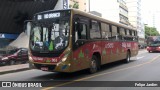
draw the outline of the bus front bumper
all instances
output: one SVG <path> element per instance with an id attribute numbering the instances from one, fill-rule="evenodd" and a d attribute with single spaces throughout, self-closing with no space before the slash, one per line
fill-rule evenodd
<path id="1" fill-rule="evenodd" d="M 49 64 L 45 63 L 47 64 L 42 63 L 44 64 L 41 63 L 29 62 L 29 68 L 34 69 L 38 69 L 44 71 L 57 72 L 72 72 L 70 69 L 70 64 L 60 63 L 62 64 Z"/>

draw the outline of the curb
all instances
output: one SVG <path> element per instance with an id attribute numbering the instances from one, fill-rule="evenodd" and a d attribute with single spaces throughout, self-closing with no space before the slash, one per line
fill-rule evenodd
<path id="1" fill-rule="evenodd" d="M 0 75 L 8 74 L 11 73 L 18 72 L 22 71 L 31 70 L 30 68 L 21 68 L 23 69 L 18 69 L 6 71 L 0 72 Z"/>

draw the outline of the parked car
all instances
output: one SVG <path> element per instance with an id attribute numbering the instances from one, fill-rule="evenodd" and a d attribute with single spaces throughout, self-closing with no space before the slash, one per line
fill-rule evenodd
<path id="1" fill-rule="evenodd" d="M 1 55 L 0 53 L 0 64 L 3 65 L 7 65 L 7 64 L 11 65 L 21 62 L 19 63 L 24 63 L 28 62 L 28 49 L 24 48 L 18 48 L 14 49 L 5 51 L 0 51 Z"/>

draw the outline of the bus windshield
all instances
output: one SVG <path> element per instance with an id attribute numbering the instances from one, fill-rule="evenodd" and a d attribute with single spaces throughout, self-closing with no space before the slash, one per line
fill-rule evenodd
<path id="1" fill-rule="evenodd" d="M 69 17 L 65 17 L 63 18 L 56 18 L 49 20 L 43 20 L 36 22 L 34 22 L 31 29 L 30 42 L 30 46 L 31 50 L 36 51 L 43 52 L 41 53 L 46 52 L 51 52 L 65 49 L 67 47 L 69 40 L 69 25 L 70 27 L 69 23 L 70 19 Z"/>
<path id="2" fill-rule="evenodd" d="M 155 41 L 150 43 L 152 44 L 149 46 L 160 46 L 160 41 Z"/>
<path id="3" fill-rule="evenodd" d="M 160 37 L 158 36 L 150 36 L 152 37 L 148 37 L 147 42 L 149 46 L 160 46 Z"/>

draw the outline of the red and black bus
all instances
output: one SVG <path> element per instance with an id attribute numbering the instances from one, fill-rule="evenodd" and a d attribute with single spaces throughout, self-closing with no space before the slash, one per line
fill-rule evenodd
<path id="1" fill-rule="evenodd" d="M 130 57 L 138 55 L 138 40 L 137 33 L 136 29 L 117 23 L 110 21 L 94 15 L 77 10 L 73 9 L 67 9 L 69 10 L 46 11 L 35 14 L 32 22 L 32 26 L 30 35 L 29 50 L 29 55 L 30 67 L 40 69 L 44 71 L 67 72 L 73 72 L 89 68 L 90 73 L 95 73 L 99 69 L 101 65 L 121 60 L 128 62 L 130 61 Z"/>
<path id="2" fill-rule="evenodd" d="M 147 39 L 147 43 L 148 47 L 147 45 L 147 50 L 149 53 L 152 52 L 160 51 L 160 36 L 149 36 Z"/>

